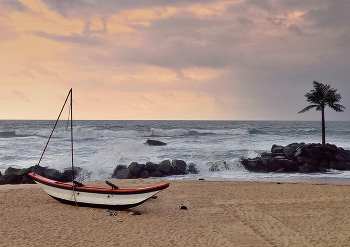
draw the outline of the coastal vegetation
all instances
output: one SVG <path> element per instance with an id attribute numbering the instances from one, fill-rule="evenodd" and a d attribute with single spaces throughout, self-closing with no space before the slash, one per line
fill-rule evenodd
<path id="1" fill-rule="evenodd" d="M 316 111 L 321 111 L 322 121 L 322 146 L 324 147 L 326 143 L 325 140 L 325 116 L 324 112 L 326 105 L 337 112 L 342 112 L 345 108 L 344 106 L 339 104 L 341 98 L 341 94 L 337 93 L 337 89 L 331 88 L 329 84 L 324 84 L 313 80 L 313 88 L 310 92 L 305 94 L 306 100 L 310 105 L 301 110 L 299 113 L 303 113 L 313 108 L 316 108 Z"/>

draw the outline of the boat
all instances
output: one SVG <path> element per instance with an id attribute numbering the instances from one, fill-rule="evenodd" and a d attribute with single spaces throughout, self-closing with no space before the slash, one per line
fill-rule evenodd
<path id="1" fill-rule="evenodd" d="M 72 89 L 70 89 L 68 95 L 44 149 L 44 150 L 34 171 L 28 174 L 35 182 L 41 186 L 48 195 L 62 203 L 78 206 L 87 207 L 93 207 L 118 210 L 123 210 L 140 205 L 149 199 L 154 197 L 159 192 L 169 187 L 170 183 L 167 183 L 155 186 L 143 188 L 120 188 L 107 180 L 106 183 L 112 188 L 96 187 L 86 186 L 79 182 L 75 181 L 73 159 L 73 129 L 72 116 L 73 118 L 72 109 Z M 72 183 L 66 183 L 53 180 L 42 176 L 36 173 L 56 126 L 60 118 L 62 112 L 69 98 L 70 98 L 71 147 L 72 179 Z"/>

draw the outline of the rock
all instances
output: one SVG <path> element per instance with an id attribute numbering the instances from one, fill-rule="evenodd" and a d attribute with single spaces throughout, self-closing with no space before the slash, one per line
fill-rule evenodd
<path id="1" fill-rule="evenodd" d="M 131 213 L 128 214 L 133 215 L 141 215 L 141 213 L 137 211 L 133 211 L 135 210 L 129 212 Z"/>
<path id="2" fill-rule="evenodd" d="M 163 177 L 164 176 L 162 172 L 161 174 L 161 172 L 157 170 L 149 174 L 151 178 L 152 177 Z"/>
<path id="3" fill-rule="evenodd" d="M 164 175 L 172 175 L 172 168 L 171 164 L 169 160 L 165 160 L 163 161 L 158 165 L 157 170 L 161 172 Z"/>
<path id="4" fill-rule="evenodd" d="M 63 174 L 62 172 L 60 180 L 56 180 L 58 181 L 63 182 L 71 182 L 73 177 L 73 170 L 70 166 L 69 168 L 65 168 Z M 76 179 L 79 175 L 83 169 L 79 167 L 74 167 L 74 178 Z M 47 177 L 47 172 L 45 168 L 44 174 L 43 176 Z M 54 171 L 50 172 L 50 171 L 48 173 L 54 174 Z M 48 170 L 53 170 L 54 169 L 50 169 Z"/>
<path id="5" fill-rule="evenodd" d="M 179 205 L 180 210 L 187 210 L 187 206 L 186 206 L 182 204 Z"/>
<path id="6" fill-rule="evenodd" d="M 4 185 L 5 184 L 20 184 L 23 179 L 23 175 L 11 174 L 10 175 L 6 175 L 2 176 L 0 180 L 0 184 Z"/>
<path id="7" fill-rule="evenodd" d="M 131 176 L 139 177 L 139 176 L 141 173 L 145 168 L 145 164 L 139 164 L 136 162 L 132 162 L 129 166 L 128 168 L 130 172 L 133 175 Z"/>
<path id="8" fill-rule="evenodd" d="M 302 173 L 313 173 L 317 171 L 318 171 L 317 167 L 314 165 L 307 163 L 303 164 L 300 168 L 299 166 L 299 172 Z"/>
<path id="9" fill-rule="evenodd" d="M 302 157 L 304 156 L 298 156 L 296 160 L 299 165 L 303 165 L 304 163 L 308 163 L 316 166 L 318 165 L 318 161 L 312 158 Z"/>
<path id="10" fill-rule="evenodd" d="M 318 161 L 323 160 L 324 158 L 323 150 L 322 152 L 321 150 L 322 146 L 316 147 L 315 145 L 314 147 L 309 149 L 308 147 L 307 152 L 309 153 L 309 157 L 310 157 Z"/>
<path id="11" fill-rule="evenodd" d="M 278 156 L 269 161 L 267 165 L 267 170 L 270 172 L 274 172 L 281 169 L 282 167 L 285 172 L 297 172 L 299 168 L 296 162 L 292 160 L 279 156 Z"/>
<path id="12" fill-rule="evenodd" d="M 62 175 L 63 177 L 62 173 L 57 170 L 53 169 L 47 169 L 49 168 L 45 169 L 44 175 L 45 177 L 56 181 L 61 181 L 62 179 Z M 78 173 L 77 171 L 77 175 L 75 172 L 74 176 L 77 177 Z M 72 171 L 72 169 L 70 169 L 70 172 L 73 172 Z M 71 178 L 70 181 L 72 181 Z M 75 169 L 74 171 L 76 171 Z M 69 173 L 71 174 L 72 174 L 72 173 Z"/>
<path id="13" fill-rule="evenodd" d="M 188 166 L 187 171 L 189 173 L 196 174 L 200 173 L 199 172 L 195 164 L 194 163 L 190 163 Z"/>
<path id="14" fill-rule="evenodd" d="M 271 149 L 271 153 L 283 153 L 284 147 L 279 145 L 276 145 L 274 144 Z"/>
<path id="15" fill-rule="evenodd" d="M 323 173 L 327 172 L 327 168 L 319 166 L 318 169 L 319 172 Z"/>
<path id="16" fill-rule="evenodd" d="M 145 166 L 145 170 L 149 172 L 147 173 L 151 173 L 157 170 L 158 165 L 152 162 L 147 162 Z"/>
<path id="17" fill-rule="evenodd" d="M 321 167 L 327 169 L 329 169 L 329 165 L 327 161 L 325 160 L 323 160 L 319 162 L 319 169 Z"/>
<path id="18" fill-rule="evenodd" d="M 295 154 L 297 150 L 304 146 L 304 143 L 294 143 L 287 145 L 284 149 L 284 154 L 290 157 L 294 157 Z"/>
<path id="19" fill-rule="evenodd" d="M 146 145 L 155 146 L 162 146 L 166 145 L 166 143 L 156 140 L 152 140 L 148 139 L 144 144 Z"/>
<path id="20" fill-rule="evenodd" d="M 330 163 L 330 167 L 331 169 L 342 170 L 346 170 L 347 166 L 348 166 L 346 162 L 338 161 L 331 161 Z"/>
<path id="21" fill-rule="evenodd" d="M 325 145 L 325 149 L 329 150 L 330 152 L 335 153 L 339 150 L 338 149 L 336 145 L 333 145 L 328 143 Z"/>
<path id="22" fill-rule="evenodd" d="M 113 172 L 111 177 L 114 178 L 116 178 L 117 174 L 120 170 L 127 169 L 127 166 L 125 165 L 117 165 Z"/>
<path id="23" fill-rule="evenodd" d="M 119 170 L 115 176 L 116 179 L 129 179 L 133 176 L 132 175 L 129 170 L 130 169 L 127 168 Z"/>
<path id="24" fill-rule="evenodd" d="M 151 177 L 150 176 L 147 170 L 144 170 L 140 173 L 139 178 L 143 178 L 144 179 Z"/>
<path id="25" fill-rule="evenodd" d="M 266 164 L 264 165 L 260 158 L 248 159 L 241 158 L 241 160 L 240 161 L 244 168 L 250 171 L 257 172 L 267 172 Z"/>
<path id="26" fill-rule="evenodd" d="M 22 169 L 12 168 L 13 167 L 8 167 L 5 172 L 4 175 L 19 175 L 19 174 Z"/>
<path id="27" fill-rule="evenodd" d="M 186 174 L 187 165 L 185 161 L 181 160 L 178 160 L 176 159 L 172 161 L 173 173 L 175 175 L 182 175 Z"/>
<path id="28" fill-rule="evenodd" d="M 294 154 L 294 158 L 297 158 L 299 156 L 308 157 L 310 156 L 309 151 L 308 153 L 304 145 L 303 147 L 302 147 L 298 148 Z"/>
<path id="29" fill-rule="evenodd" d="M 334 153 L 330 151 L 325 151 L 323 152 L 324 158 L 328 161 L 336 160 L 335 159 L 335 153 Z"/>

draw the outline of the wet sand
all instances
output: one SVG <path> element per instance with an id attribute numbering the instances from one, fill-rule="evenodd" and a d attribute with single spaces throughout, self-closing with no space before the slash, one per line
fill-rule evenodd
<path id="1" fill-rule="evenodd" d="M 117 216 L 112 216 L 105 209 L 81 208 L 60 203 L 51 198 L 38 185 L 0 185 L 0 246 L 255 246 L 350 246 L 350 184 L 290 183 L 264 182 L 204 181 L 170 181 L 170 187 L 158 194 L 158 199 L 152 199 L 132 209 L 141 213 L 141 215 L 133 215 L 128 211 L 117 211 Z M 139 180 L 110 180 L 120 187 L 144 187 L 159 184 L 170 180 L 153 179 Z M 89 185 L 105 186 L 103 181 L 85 183 Z M 179 204 L 187 206 L 188 210 L 180 210 Z"/>

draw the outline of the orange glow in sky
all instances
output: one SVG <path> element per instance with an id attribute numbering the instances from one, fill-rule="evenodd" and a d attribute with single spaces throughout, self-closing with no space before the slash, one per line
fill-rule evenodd
<path id="1" fill-rule="evenodd" d="M 302 119 L 296 113 L 306 105 L 303 94 L 310 89 L 313 80 L 330 83 L 341 90 L 348 71 L 344 69 L 340 77 L 328 77 L 335 61 L 339 64 L 349 64 L 349 59 L 344 53 L 341 39 L 348 30 L 349 22 L 339 26 L 325 25 L 314 12 L 336 11 L 334 15 L 342 17 L 341 8 L 333 1 L 314 6 L 305 4 L 283 5 L 283 1 L 265 1 L 258 4 L 247 1 L 195 1 L 191 2 L 176 0 L 161 5 L 157 2 L 97 1 L 78 1 L 40 0 L 0 0 L 0 119 L 55 119 L 70 88 L 73 88 L 75 119 L 155 120 L 160 119 L 207 120 L 264 120 Z M 344 3 L 343 9 L 350 9 L 346 1 L 338 1 Z M 304 69 L 309 68 L 309 75 Z"/>

